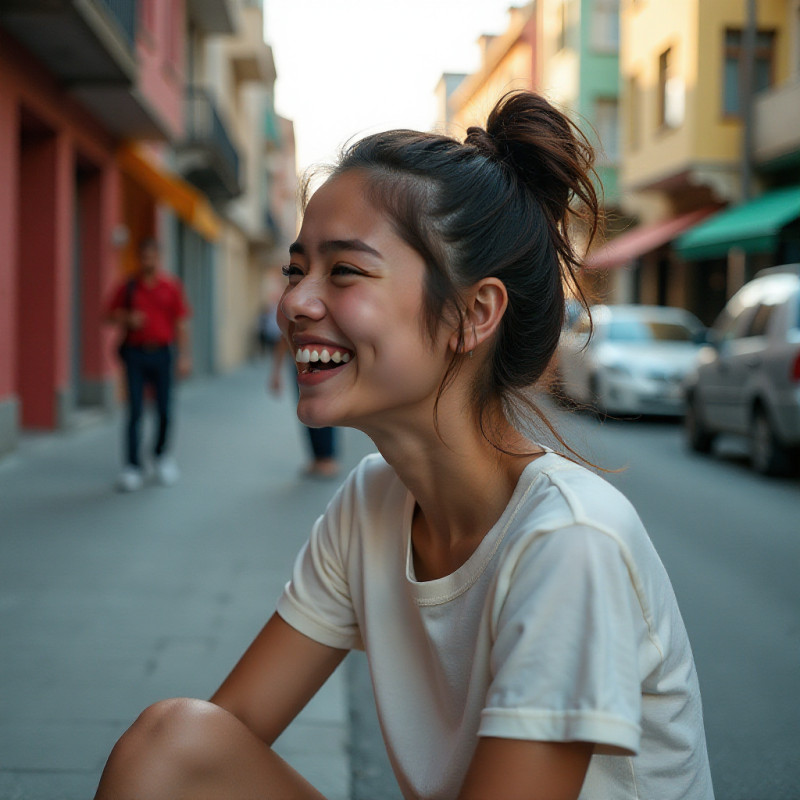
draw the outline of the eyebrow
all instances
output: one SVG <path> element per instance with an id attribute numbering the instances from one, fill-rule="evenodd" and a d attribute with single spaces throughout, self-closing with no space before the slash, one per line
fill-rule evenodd
<path id="1" fill-rule="evenodd" d="M 328 240 L 321 243 L 318 248 L 320 253 L 327 253 L 343 251 L 353 251 L 366 253 L 382 259 L 381 253 L 361 240 L 359 239 L 338 239 L 336 240 Z M 293 254 L 306 255 L 306 248 L 298 241 L 296 241 L 289 246 L 289 253 Z"/>

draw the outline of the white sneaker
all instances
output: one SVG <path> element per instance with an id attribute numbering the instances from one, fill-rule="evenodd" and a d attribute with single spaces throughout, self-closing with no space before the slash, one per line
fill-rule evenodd
<path id="1" fill-rule="evenodd" d="M 130 465 L 124 468 L 117 479 L 117 490 L 124 492 L 133 492 L 142 488 L 144 484 L 144 480 L 141 470 L 134 466 Z"/>
<path id="2" fill-rule="evenodd" d="M 156 459 L 155 466 L 155 473 L 157 481 L 163 486 L 173 486 L 180 479 L 180 472 L 174 459 L 171 456 L 165 455 Z"/>

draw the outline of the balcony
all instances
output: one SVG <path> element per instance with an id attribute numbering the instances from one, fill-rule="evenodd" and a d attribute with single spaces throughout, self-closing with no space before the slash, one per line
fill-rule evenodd
<path id="1" fill-rule="evenodd" d="M 234 0 L 187 0 L 187 12 L 191 21 L 195 23 L 205 34 L 232 34 L 236 32 L 236 10 Z"/>
<path id="2" fill-rule="evenodd" d="M 213 201 L 229 201 L 243 192 L 240 176 L 240 157 L 210 93 L 201 87 L 191 87 L 187 90 L 186 107 L 186 140 L 178 147 L 177 158 L 178 168 L 185 178 L 200 189 Z"/>
<path id="3" fill-rule="evenodd" d="M 168 133 L 147 102 L 141 97 L 137 87 L 138 73 L 135 45 L 139 12 L 139 0 L 0 0 L 0 25 L 47 67 L 69 94 L 78 100 L 114 135 L 129 138 L 168 139 Z"/>
<path id="4" fill-rule="evenodd" d="M 129 87 L 134 81 L 137 73 L 134 47 L 138 9 L 138 0 L 5 0 L 0 7 L 0 24 L 12 35 L 21 42 L 63 82 L 71 86 L 82 83 L 101 82 L 120 84 Z"/>
<path id="5" fill-rule="evenodd" d="M 259 6 L 249 3 L 242 10 L 243 25 L 240 33 L 227 42 L 226 53 L 232 64 L 236 80 L 241 83 L 258 82 L 271 87 L 276 79 L 276 73 L 272 50 L 265 42 L 263 36 L 263 17 Z"/>
<path id="6" fill-rule="evenodd" d="M 790 161 L 800 163 L 800 79 L 794 79 L 774 88 L 758 93 L 755 98 L 754 121 L 754 159 L 761 167 L 780 166 Z"/>

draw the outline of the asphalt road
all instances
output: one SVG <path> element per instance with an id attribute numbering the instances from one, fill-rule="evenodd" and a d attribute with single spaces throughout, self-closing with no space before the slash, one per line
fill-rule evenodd
<path id="1" fill-rule="evenodd" d="M 800 507 L 800 480 L 764 478 L 749 470 L 744 445 L 736 440 L 722 441 L 713 457 L 696 456 L 686 449 L 679 424 L 659 420 L 598 421 L 585 414 L 560 415 L 561 425 L 580 452 L 606 468 L 623 470 L 606 476 L 634 502 L 671 576 L 691 640 L 700 677 L 708 745 L 717 800 L 798 800 L 800 796 Z"/>

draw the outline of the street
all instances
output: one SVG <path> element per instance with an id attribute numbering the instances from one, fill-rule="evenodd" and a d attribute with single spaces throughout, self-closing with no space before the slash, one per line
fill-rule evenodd
<path id="1" fill-rule="evenodd" d="M 800 482 L 795 479 L 765 479 L 749 469 L 743 444 L 737 441 L 720 442 L 719 454 L 707 458 L 690 454 L 684 445 L 681 425 L 667 421 L 607 421 L 601 424 L 586 414 L 560 415 L 571 444 L 582 454 L 607 469 L 626 469 L 606 476 L 634 502 L 672 579 L 693 647 L 702 690 L 707 738 L 717 800 L 797 800 L 800 796 L 800 556 Z"/>
<path id="2" fill-rule="evenodd" d="M 119 418 L 59 436 L 28 437 L 18 453 L 0 463 L 0 800 L 76 800 L 90 796 L 111 745 L 142 707 L 162 697 L 177 695 L 209 696 L 271 611 L 296 552 L 336 484 L 303 480 L 298 477 L 305 455 L 290 396 L 277 401 L 264 392 L 264 363 L 222 377 L 188 384 L 179 393 L 178 454 L 185 476 L 175 489 L 152 487 L 127 497 L 112 490 L 119 449 Z M 702 459 L 685 450 L 680 425 L 664 421 L 597 422 L 591 416 L 547 408 L 578 452 L 610 471 L 606 476 L 634 501 L 671 576 L 695 651 L 703 696 L 706 727 L 717 800 L 798 800 L 800 796 L 800 622 L 798 480 L 765 479 L 750 471 L 738 442 L 723 443 L 723 455 Z M 280 750 L 334 800 L 383 800 L 398 796 L 376 731 L 363 655 L 348 661 L 281 740 Z M 355 463 L 371 445 L 361 434 L 345 432 L 345 466 Z"/>
<path id="3" fill-rule="evenodd" d="M 273 610 L 297 552 L 337 483 L 302 479 L 306 443 L 295 415 L 291 391 L 278 400 L 265 392 L 269 366 L 263 361 L 218 378 L 194 380 L 178 389 L 176 451 L 184 476 L 173 489 L 150 485 L 133 494 L 119 494 L 112 489 L 119 467 L 122 415 L 61 435 L 26 436 L 18 451 L 0 464 L 0 800 L 85 800 L 93 795 L 102 768 L 114 742 L 147 704 L 171 696 L 207 697 L 214 691 Z M 333 800 L 350 798 L 345 673 L 339 669 L 277 744 L 275 748 Z M 346 432 L 342 456 L 346 468 L 358 461 L 370 442 L 355 432 Z"/>

